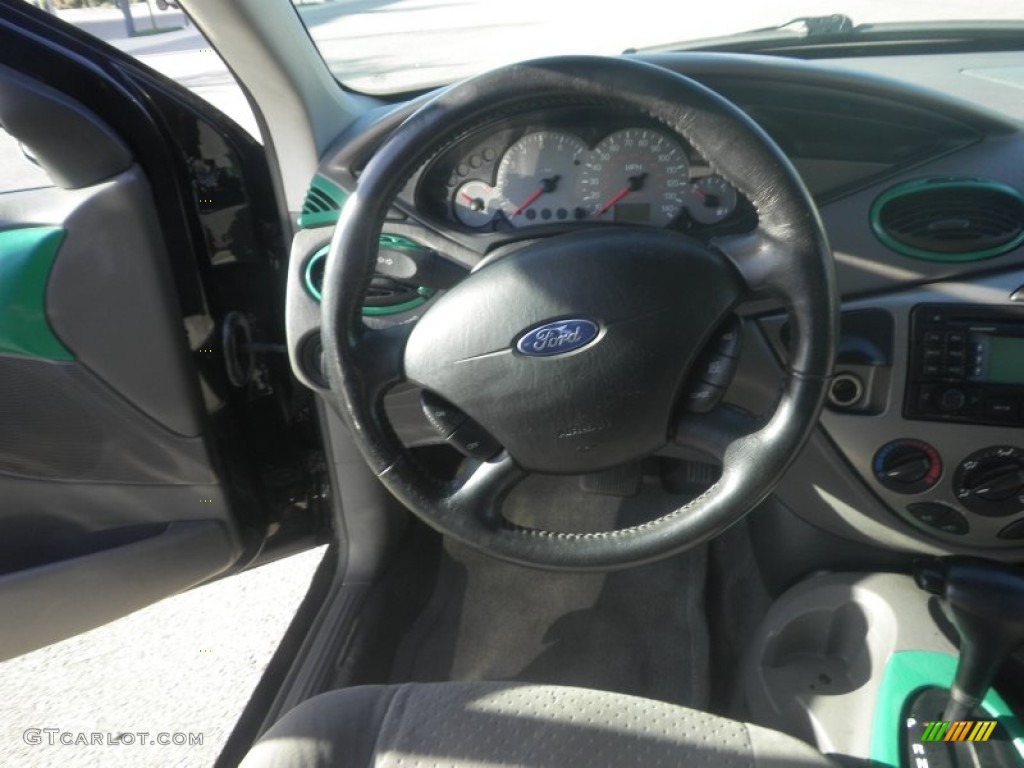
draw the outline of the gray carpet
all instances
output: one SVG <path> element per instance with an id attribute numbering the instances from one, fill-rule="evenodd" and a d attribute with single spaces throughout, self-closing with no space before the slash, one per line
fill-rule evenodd
<path id="1" fill-rule="evenodd" d="M 707 553 L 703 547 L 653 565 L 610 574 L 561 574 L 532 570 L 505 564 L 450 541 L 445 546 L 439 577 L 430 601 L 401 642 L 392 672 L 392 681 L 511 680 L 582 686 L 632 694 L 698 707 L 707 704 L 709 654 L 704 599 Z M 505 515 L 521 522 L 591 530 L 631 524 L 678 505 L 685 500 L 649 491 L 625 500 L 580 492 L 575 481 L 538 477 L 509 501 Z"/>

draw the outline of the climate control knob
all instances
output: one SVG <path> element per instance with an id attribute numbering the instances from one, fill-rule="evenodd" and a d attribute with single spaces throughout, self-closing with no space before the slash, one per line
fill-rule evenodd
<path id="1" fill-rule="evenodd" d="M 1024 450 L 1011 446 L 996 446 L 973 453 L 958 466 L 953 480 L 954 492 L 962 505 L 979 514 L 995 517 L 1009 516 L 1024 511 Z"/>
<path id="2" fill-rule="evenodd" d="M 878 482 L 887 488 L 898 493 L 911 494 L 921 493 L 935 485 L 942 473 L 942 462 L 938 452 L 930 445 L 917 439 L 899 439 L 886 444 L 876 452 L 873 462 L 873 471 Z"/>

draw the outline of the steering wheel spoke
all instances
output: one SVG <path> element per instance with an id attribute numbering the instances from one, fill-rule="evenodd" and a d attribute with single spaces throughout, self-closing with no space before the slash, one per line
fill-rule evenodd
<path id="1" fill-rule="evenodd" d="M 728 449 L 738 441 L 756 432 L 764 426 L 764 420 L 744 410 L 730 404 L 720 404 L 708 413 L 688 413 L 677 422 L 672 441 L 679 446 L 697 449 L 721 462 L 724 461 Z"/>
<path id="2" fill-rule="evenodd" d="M 369 393 L 375 396 L 380 395 L 389 388 L 406 380 L 404 366 L 405 351 L 413 326 L 412 322 L 383 329 L 365 329 L 354 343 L 353 354 L 363 378 L 363 383 Z"/>
<path id="3" fill-rule="evenodd" d="M 741 235 L 733 235 L 714 239 L 713 244 L 729 260 L 739 273 L 748 292 L 752 295 L 772 294 L 778 296 L 788 296 L 791 292 L 790 284 L 798 256 L 791 246 L 772 237 L 759 227 L 753 232 Z"/>
<path id="4" fill-rule="evenodd" d="M 456 480 L 456 489 L 451 496 L 451 501 L 454 506 L 475 517 L 477 521 L 489 529 L 498 529 L 501 525 L 501 507 L 504 499 L 516 485 L 526 478 L 528 473 L 517 465 L 515 461 L 505 453 L 492 462 L 467 462 L 463 473 Z"/>

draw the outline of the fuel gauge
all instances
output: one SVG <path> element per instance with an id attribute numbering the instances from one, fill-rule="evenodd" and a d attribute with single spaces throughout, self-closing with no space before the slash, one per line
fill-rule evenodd
<path id="1" fill-rule="evenodd" d="M 452 203 L 455 216 L 460 223 L 471 228 L 482 228 L 491 222 L 503 203 L 503 199 L 497 189 L 483 181 L 471 180 L 459 187 L 456 192 Z"/>
<path id="2" fill-rule="evenodd" d="M 695 180 L 690 186 L 686 199 L 686 206 L 691 219 L 703 224 L 714 224 L 723 220 L 735 211 L 737 204 L 737 193 L 734 187 L 719 175 L 710 175 Z"/>

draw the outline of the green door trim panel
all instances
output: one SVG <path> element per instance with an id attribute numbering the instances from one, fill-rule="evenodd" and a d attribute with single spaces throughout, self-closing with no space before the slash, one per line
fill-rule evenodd
<path id="1" fill-rule="evenodd" d="M 46 316 L 46 288 L 53 264 L 65 236 L 64 228 L 57 227 L 28 227 L 0 231 L 0 355 L 13 355 L 58 361 L 69 361 L 75 358 L 53 333 Z"/>

